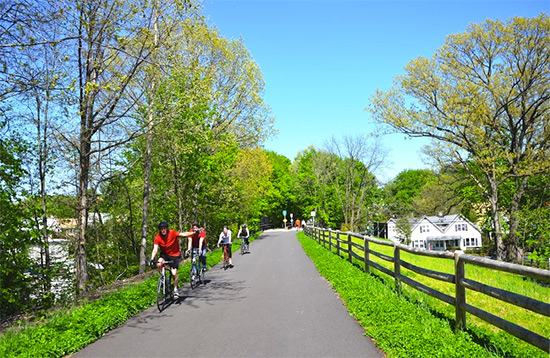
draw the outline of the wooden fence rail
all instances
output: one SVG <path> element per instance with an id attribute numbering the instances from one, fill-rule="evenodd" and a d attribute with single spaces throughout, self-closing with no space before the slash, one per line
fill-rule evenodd
<path id="1" fill-rule="evenodd" d="M 305 234 L 313 238 L 331 251 L 336 248 L 336 254 L 340 256 L 344 255 L 352 263 L 354 258 L 363 262 L 365 272 L 370 273 L 372 267 L 394 278 L 396 290 L 400 292 L 402 282 L 418 290 L 455 307 L 456 329 L 464 329 L 466 325 L 466 312 L 470 313 L 491 324 L 545 351 L 550 353 L 550 343 L 549 339 L 516 324 L 471 305 L 466 302 L 466 290 L 477 291 L 501 301 L 523 308 L 550 318 L 550 304 L 505 290 L 483 284 L 465 277 L 465 263 L 469 264 L 524 276 L 550 282 L 550 271 L 536 268 L 502 262 L 480 257 L 464 254 L 460 252 L 434 251 L 410 248 L 404 245 L 376 239 L 358 234 L 324 229 L 308 226 L 304 228 Z M 448 259 L 454 261 L 454 274 L 435 271 L 416 266 L 401 259 L 401 251 L 417 255 Z M 455 285 L 455 296 L 453 297 L 432 288 L 401 274 L 401 267 L 405 268 L 418 274 Z M 369 242 L 393 248 L 393 257 L 372 250 Z M 371 254 L 393 264 L 393 271 L 371 260 Z M 353 242 L 354 237 L 363 241 L 363 245 Z M 356 253 L 353 248 L 363 252 L 363 257 Z"/>

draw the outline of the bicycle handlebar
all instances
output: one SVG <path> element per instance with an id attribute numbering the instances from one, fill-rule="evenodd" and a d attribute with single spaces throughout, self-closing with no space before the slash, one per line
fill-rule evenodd
<path id="1" fill-rule="evenodd" d="M 152 260 L 154 261 L 150 261 L 150 264 L 158 265 L 156 264 L 161 263 L 164 267 L 164 265 L 169 264 L 173 262 L 172 260 L 168 261 L 164 261 Z"/>

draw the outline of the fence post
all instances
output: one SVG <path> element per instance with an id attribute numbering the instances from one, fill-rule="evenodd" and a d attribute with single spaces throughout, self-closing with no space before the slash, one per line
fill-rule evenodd
<path id="1" fill-rule="evenodd" d="M 337 242 L 337 255 L 340 256 L 340 244 L 341 240 L 339 236 L 338 235 Z"/>
<path id="2" fill-rule="evenodd" d="M 332 245 L 333 247 L 332 240 L 332 236 L 330 231 L 329 242 L 329 249 L 331 253 L 332 251 Z M 337 239 L 339 237 L 339 233 L 337 231 L 336 236 Z"/>
<path id="3" fill-rule="evenodd" d="M 348 251 L 349 261 L 350 263 L 354 262 L 351 260 L 353 259 L 352 252 L 351 238 L 351 234 L 349 233 L 348 232 L 347 237 Z"/>
<path id="4" fill-rule="evenodd" d="M 465 264 L 461 257 L 461 252 L 454 252 L 455 270 L 455 323 L 456 321 L 455 331 L 461 330 L 466 327 L 466 312 L 463 307 L 466 303 L 466 296 L 465 287 L 461 285 L 460 281 L 465 277 Z"/>
<path id="5" fill-rule="evenodd" d="M 366 237 L 365 239 L 364 237 L 364 257 L 365 271 L 366 273 L 370 273 L 370 267 L 369 263 L 368 263 L 370 259 L 369 250 L 369 242 Z"/>
<path id="6" fill-rule="evenodd" d="M 401 282 L 400 275 L 401 277 L 400 270 L 400 250 L 397 244 L 395 244 L 394 247 L 394 270 L 395 288 L 399 295 L 400 293 L 401 295 Z"/>

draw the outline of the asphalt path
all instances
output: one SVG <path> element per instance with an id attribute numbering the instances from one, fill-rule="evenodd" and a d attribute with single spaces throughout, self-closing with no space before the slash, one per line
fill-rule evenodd
<path id="1" fill-rule="evenodd" d="M 339 298 L 303 251 L 294 231 L 272 230 L 265 232 L 249 246 L 252 253 L 242 256 L 235 252 L 233 258 L 234 268 L 223 270 L 219 264 L 206 272 L 206 283 L 192 290 L 187 282 L 180 288 L 181 298 L 159 314 L 156 305 L 137 315 L 72 356 L 75 357 L 384 357 L 365 334 L 364 330 L 348 313 Z"/>

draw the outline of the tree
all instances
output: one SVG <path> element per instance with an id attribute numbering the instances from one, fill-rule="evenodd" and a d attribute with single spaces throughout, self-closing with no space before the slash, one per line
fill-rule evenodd
<path id="1" fill-rule="evenodd" d="M 330 159 L 331 154 L 325 151 L 318 150 L 313 147 L 310 147 L 299 154 L 294 162 L 296 177 L 295 181 L 297 192 L 297 204 L 301 209 L 302 218 L 310 218 L 310 212 L 314 210 L 316 214 L 315 221 L 315 225 L 340 228 L 343 221 L 342 210 L 333 186 L 331 185 L 325 172 L 327 163 L 339 160 L 336 158 Z"/>
<path id="2" fill-rule="evenodd" d="M 436 181 L 436 176 L 431 170 L 425 169 L 417 169 L 413 170 L 406 170 L 399 173 L 391 182 L 386 185 L 384 189 L 386 196 L 388 214 L 391 216 L 402 217 L 410 217 L 420 214 L 413 208 L 413 203 L 415 199 L 419 198 L 422 190 L 427 183 Z M 427 213 L 419 213 L 423 215 Z"/>
<path id="3" fill-rule="evenodd" d="M 377 141 L 371 144 L 366 136 L 346 136 L 340 142 L 334 138 L 327 144 L 327 150 L 331 155 L 326 157 L 325 170 L 323 171 L 334 189 L 340 204 L 344 221 L 344 225 L 347 230 L 357 231 L 361 225 L 364 225 L 369 214 L 366 206 L 371 201 L 371 197 L 377 186 L 377 181 L 373 174 L 381 167 L 387 154 L 387 150 Z"/>
<path id="4" fill-rule="evenodd" d="M 497 259 L 519 260 L 517 231 L 519 206 L 529 177 L 548 172 L 550 168 L 550 122 L 548 117 L 550 93 L 550 18 L 545 13 L 535 18 L 513 18 L 506 23 L 488 20 L 484 23 L 472 25 L 463 33 L 449 36 L 432 59 L 420 58 L 413 60 L 406 68 L 406 74 L 397 77 L 392 88 L 386 91 L 377 90 L 369 105 L 373 119 L 411 137 L 428 137 L 434 140 L 431 153 L 441 164 L 459 163 L 482 191 L 490 206 L 497 254 Z M 503 187 L 511 183 L 514 187 L 510 202 L 505 208 L 500 195 Z M 505 216 L 509 218 L 509 230 L 505 236 L 502 221 Z"/>
<path id="5" fill-rule="evenodd" d="M 266 152 L 269 159 L 272 169 L 269 175 L 269 186 L 266 195 L 266 203 L 260 215 L 270 218 L 271 222 L 280 224 L 283 219 L 282 211 L 287 210 L 287 217 L 289 221 L 291 212 L 294 219 L 301 218 L 301 213 L 297 204 L 297 189 L 295 183 L 295 175 L 293 172 L 293 167 L 291 161 L 286 157 L 271 151 Z"/>
<path id="6" fill-rule="evenodd" d="M 267 207 L 267 196 L 271 185 L 270 180 L 273 169 L 273 166 L 269 159 L 269 155 L 260 148 L 246 149 L 240 151 L 237 159 L 236 166 L 229 172 L 235 181 L 235 197 L 232 199 L 235 204 L 234 208 L 240 214 L 238 219 L 244 222 L 254 219 L 258 221 L 262 213 Z"/>
<path id="7" fill-rule="evenodd" d="M 221 136 L 227 133 L 235 134 L 235 139 L 242 147 L 253 148 L 260 144 L 276 132 L 273 127 L 274 120 L 269 107 L 263 100 L 265 82 L 260 68 L 244 45 L 242 40 L 228 40 L 220 35 L 217 29 L 208 27 L 203 21 L 188 20 L 177 42 L 182 46 L 181 51 L 176 53 L 175 60 L 182 66 L 188 68 L 189 72 L 194 74 L 193 79 L 201 83 L 209 95 L 209 106 L 213 111 L 211 117 L 207 118 L 208 126 L 216 136 Z"/>

